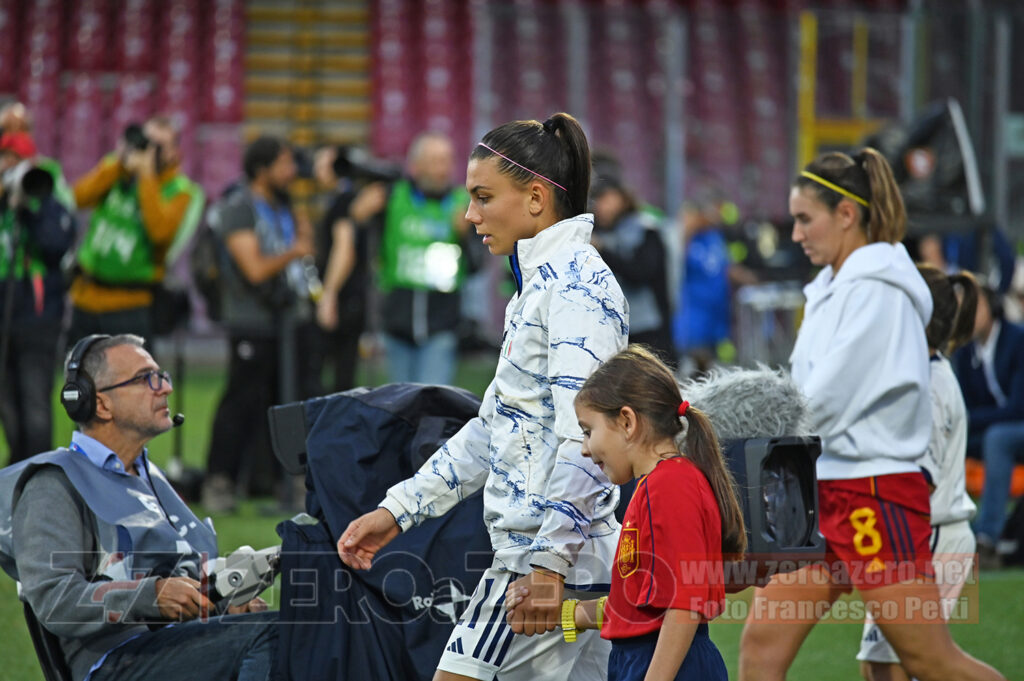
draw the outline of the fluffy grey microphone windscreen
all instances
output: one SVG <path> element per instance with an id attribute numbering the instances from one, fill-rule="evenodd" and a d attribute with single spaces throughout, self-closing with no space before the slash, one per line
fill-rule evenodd
<path id="1" fill-rule="evenodd" d="M 720 441 L 751 438 L 810 435 L 810 428 L 806 401 L 787 371 L 771 369 L 763 364 L 754 369 L 722 368 L 713 370 L 702 378 L 681 382 L 680 387 L 683 398 L 707 414 Z"/>

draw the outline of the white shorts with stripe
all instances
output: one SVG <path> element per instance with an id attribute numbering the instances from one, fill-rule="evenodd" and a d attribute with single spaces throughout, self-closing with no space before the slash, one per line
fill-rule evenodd
<path id="1" fill-rule="evenodd" d="M 943 616 L 947 621 L 956 604 L 966 579 L 973 573 L 973 558 L 976 548 L 976 540 L 967 520 L 945 525 L 933 526 L 931 542 L 933 561 Z M 898 656 L 872 617 L 868 615 L 864 624 L 860 649 L 856 657 L 857 660 L 877 663 L 900 664 Z"/>
<path id="2" fill-rule="evenodd" d="M 506 622 L 505 597 L 508 584 L 520 575 L 492 567 L 484 573 L 461 619 L 454 629 L 438 664 L 438 669 L 484 681 L 563 681 L 567 680 L 604 681 L 607 677 L 607 663 L 611 645 L 595 631 L 580 632 L 575 643 L 565 643 L 560 629 L 534 636 L 515 635 Z M 605 593 L 571 590 L 567 587 L 563 598 L 595 598 Z"/>

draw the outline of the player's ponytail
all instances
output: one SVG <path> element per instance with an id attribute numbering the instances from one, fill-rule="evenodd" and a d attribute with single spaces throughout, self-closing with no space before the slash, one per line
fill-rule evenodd
<path id="1" fill-rule="evenodd" d="M 896 243 L 901 242 L 905 235 L 907 218 L 904 204 L 900 190 L 888 161 L 875 149 L 866 146 L 854 159 L 863 169 L 867 177 L 870 190 L 870 205 L 868 211 L 867 231 L 869 243 L 879 242 Z"/>

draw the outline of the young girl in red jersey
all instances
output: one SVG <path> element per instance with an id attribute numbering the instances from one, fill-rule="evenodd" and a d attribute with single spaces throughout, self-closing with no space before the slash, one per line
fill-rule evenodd
<path id="1" fill-rule="evenodd" d="M 721 655 L 708 636 L 708 624 L 724 607 L 723 555 L 739 559 L 746 547 L 746 533 L 732 481 L 708 418 L 681 398 L 679 388 L 670 370 L 643 346 L 632 345 L 598 368 L 584 384 L 573 403 L 584 435 L 582 449 L 616 485 L 639 479 L 625 515 L 612 572 L 610 596 L 588 601 L 566 600 L 562 608 L 562 627 L 565 640 L 574 642 L 577 630 L 599 628 L 602 637 L 612 641 L 608 681 L 695 679 L 727 681 L 727 671 Z M 526 592 L 513 586 L 506 600 L 510 615 Z M 676 438 L 685 434 L 682 451 Z"/>

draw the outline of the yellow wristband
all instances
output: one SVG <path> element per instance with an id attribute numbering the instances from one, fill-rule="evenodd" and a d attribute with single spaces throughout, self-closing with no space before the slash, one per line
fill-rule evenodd
<path id="1" fill-rule="evenodd" d="M 603 626 L 603 621 L 605 605 L 607 601 L 608 597 L 607 596 L 603 596 L 598 599 L 596 610 L 596 619 L 597 627 L 600 632 Z"/>
<path id="2" fill-rule="evenodd" d="M 561 612 L 561 624 L 564 641 L 570 643 L 575 642 L 577 637 L 577 630 L 575 620 L 575 609 L 580 600 L 577 599 L 568 599 L 563 601 Z"/>

